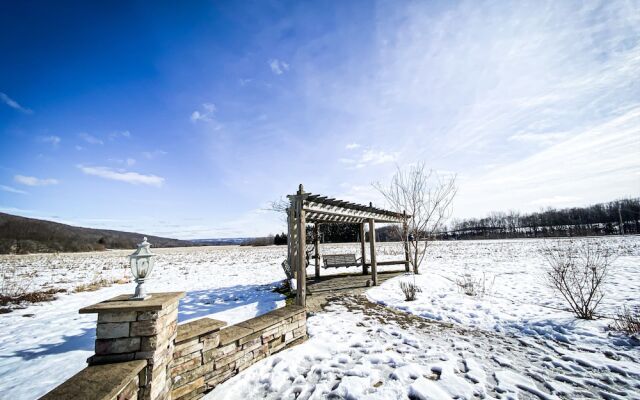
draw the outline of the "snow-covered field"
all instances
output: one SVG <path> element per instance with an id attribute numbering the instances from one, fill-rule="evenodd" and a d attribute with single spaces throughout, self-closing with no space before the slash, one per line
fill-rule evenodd
<path id="1" fill-rule="evenodd" d="M 402 313 L 394 313 L 385 307 L 365 304 L 361 299 L 346 297 L 329 306 L 326 311 L 310 318 L 308 324 L 310 340 L 258 363 L 213 390 L 206 399 L 365 399 L 396 400 L 501 398 L 506 399 L 576 399 L 593 398 L 616 399 L 638 399 L 640 395 L 638 353 L 632 361 L 624 348 L 605 359 L 570 344 L 556 344 L 538 336 L 514 336 L 447 326 Z"/>
<path id="2" fill-rule="evenodd" d="M 310 339 L 302 345 L 260 362 L 214 390 L 207 399 L 269 398 L 274 399 L 375 399 L 566 398 L 640 399 L 640 342 L 606 328 L 611 320 L 581 321 L 562 309 L 566 306 L 544 284 L 541 249 L 548 246 L 567 245 L 567 241 L 513 240 L 507 241 L 444 242 L 433 244 L 423 274 L 415 278 L 422 291 L 415 302 L 406 302 L 399 288 L 399 280 L 414 280 L 410 275 L 387 281 L 365 293 L 372 304 L 367 305 L 364 299 L 346 298 L 328 307 L 326 311 L 308 319 Z M 640 237 L 615 238 L 578 240 L 600 242 L 618 255 L 612 268 L 600 314 L 612 315 L 621 304 L 640 304 Z M 490 291 L 482 298 L 461 294 L 455 282 L 463 273 L 481 277 L 484 272 Z M 387 245 L 385 257 L 402 253 L 400 248 Z"/>
<path id="3" fill-rule="evenodd" d="M 211 398 L 385 398 L 473 397 L 568 398 L 598 397 L 640 399 L 640 348 L 627 337 L 607 330 L 608 320 L 578 321 L 563 309 L 565 304 L 543 285 L 543 261 L 538 251 L 545 245 L 541 240 L 439 242 L 432 245 L 422 275 L 415 278 L 423 290 L 416 302 L 405 303 L 397 281 L 411 277 L 398 277 L 366 292 L 368 299 L 380 305 L 365 307 L 362 299 L 336 304 L 309 319 L 310 341 L 259 363 L 212 391 Z M 37 304 L 0 316 L 0 398 L 35 399 L 84 367 L 86 358 L 92 354 L 96 316 L 78 314 L 77 309 L 122 293 L 133 292 L 132 282 L 104 288 L 97 291 L 62 294 L 53 302 Z M 285 247 L 248 248 L 232 247 L 158 249 L 157 265 L 148 287 L 152 291 L 188 291 L 180 309 L 180 321 L 209 315 L 233 323 L 268 311 L 283 304 L 282 297 L 271 290 L 283 277 L 279 264 L 285 256 Z M 101 279 L 114 281 L 127 277 L 125 251 L 97 253 L 18 256 L 0 256 L 0 265 L 15 267 L 32 281 L 32 288 L 72 288 Z M 618 256 L 610 271 L 610 279 L 600 313 L 609 316 L 622 304 L 640 304 L 640 237 L 613 237 L 594 239 L 615 251 Z M 464 273 L 480 277 L 483 272 L 491 289 L 483 298 L 469 297 L 459 292 L 455 280 Z M 382 244 L 378 254 L 380 260 L 402 258 L 402 248 L 397 244 Z M 355 252 L 358 244 L 323 245 L 323 253 Z M 422 327 L 414 321 L 446 321 L 455 327 L 430 323 Z M 396 316 L 411 314 L 411 324 Z M 401 312 L 389 311 L 383 304 Z"/>
<path id="4" fill-rule="evenodd" d="M 129 283 L 100 289 L 96 291 L 62 294 L 55 301 L 36 304 L 0 316 L 0 399 L 36 399 L 86 366 L 86 359 L 93 354 L 96 315 L 78 315 L 78 309 L 123 293 L 133 293 L 135 283 Z M 187 291 L 187 296 L 180 302 L 179 321 L 210 315 L 233 324 L 284 305 L 281 295 L 271 290 L 284 276 L 279 265 L 286 253 L 285 247 L 254 248 L 226 247 L 201 247 L 197 248 L 155 249 L 157 262 L 148 284 L 148 291 Z M 85 253 L 50 255 L 0 256 L 0 264 L 20 267 L 22 275 L 34 277 L 31 289 L 48 288 L 74 288 L 81 284 L 103 279 L 129 277 L 130 273 L 124 267 L 127 263 L 126 256 L 133 251 L 110 251 L 101 253 Z"/>

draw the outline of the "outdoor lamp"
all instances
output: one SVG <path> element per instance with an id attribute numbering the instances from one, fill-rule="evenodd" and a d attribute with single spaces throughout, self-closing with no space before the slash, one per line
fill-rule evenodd
<path id="1" fill-rule="evenodd" d="M 154 259 L 155 255 L 150 250 L 150 243 L 146 242 L 148 238 L 144 237 L 143 242 L 139 244 L 137 249 L 133 254 L 129 255 L 131 272 L 134 277 L 137 284 L 134 295 L 129 299 L 134 300 L 143 300 L 151 297 L 151 295 L 147 295 L 144 286 L 145 279 L 148 278 L 152 271 L 154 264 Z"/>

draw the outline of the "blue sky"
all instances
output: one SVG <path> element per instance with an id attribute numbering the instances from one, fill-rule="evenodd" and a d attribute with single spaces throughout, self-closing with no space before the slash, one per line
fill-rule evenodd
<path id="1" fill-rule="evenodd" d="M 440 1 L 212 2 L 85 2 L 3 1 L 0 10 L 0 211 L 85 226 L 140 231 L 181 238 L 254 236 L 284 229 L 277 216 L 264 210 L 269 201 L 294 192 L 300 182 L 311 191 L 365 203 L 384 205 L 370 183 L 388 180 L 395 167 L 422 161 L 437 171 L 458 173 L 459 193 L 454 205 L 455 217 L 481 216 L 492 210 L 535 210 L 546 206 L 565 207 L 640 195 L 640 1 L 570 2 Z"/>

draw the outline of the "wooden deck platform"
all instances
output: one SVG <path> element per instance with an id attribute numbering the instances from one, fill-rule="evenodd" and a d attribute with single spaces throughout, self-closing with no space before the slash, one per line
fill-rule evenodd
<path id="1" fill-rule="evenodd" d="M 313 276 L 307 277 L 307 308 L 311 311 L 319 311 L 326 302 L 328 297 L 350 294 L 361 294 L 371 286 L 366 283 L 371 280 L 371 274 L 363 275 L 361 273 L 343 273 L 345 274 L 328 275 L 317 277 Z M 386 280 L 399 276 L 405 273 L 404 271 L 387 271 L 383 272 L 378 272 L 378 285 L 382 284 Z"/>

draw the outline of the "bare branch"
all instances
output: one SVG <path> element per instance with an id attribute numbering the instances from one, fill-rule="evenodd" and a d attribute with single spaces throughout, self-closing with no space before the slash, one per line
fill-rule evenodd
<path id="1" fill-rule="evenodd" d="M 429 241 L 433 238 L 435 233 L 445 228 L 446 222 L 451 215 L 452 209 L 452 203 L 457 191 L 455 175 L 439 175 L 436 171 L 427 169 L 424 163 L 419 163 L 404 170 L 398 167 L 396 172 L 388 185 L 373 183 L 374 188 L 380 192 L 392 210 L 398 213 L 405 213 L 411 217 L 406 220 L 406 228 L 400 229 L 402 240 L 410 250 L 409 261 L 413 268 L 414 273 L 418 273 L 425 256 Z"/>
<path id="2" fill-rule="evenodd" d="M 285 224 L 287 221 L 287 216 L 288 210 L 291 205 L 290 201 L 286 200 L 280 197 L 279 199 L 269 202 L 268 207 L 265 208 L 265 210 L 275 212 L 280 214 L 281 219 Z"/>

